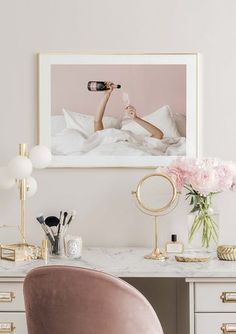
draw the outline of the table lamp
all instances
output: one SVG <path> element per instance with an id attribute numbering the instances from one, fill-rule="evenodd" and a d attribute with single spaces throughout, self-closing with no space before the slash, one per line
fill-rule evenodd
<path id="1" fill-rule="evenodd" d="M 25 212 L 26 208 L 26 198 L 32 196 L 36 193 L 37 189 L 37 181 L 31 176 L 33 168 L 40 169 L 46 168 L 50 164 L 51 160 L 51 152 L 47 147 L 40 145 L 33 147 L 28 153 L 27 151 L 26 144 L 19 144 L 19 154 L 12 159 L 10 161 L 7 166 L 0 167 L 0 188 L 5 189 L 9 189 L 17 185 L 19 191 L 21 219 L 20 217 L 20 226 L 19 228 L 21 236 L 21 244 L 17 245 L 26 246 L 27 248 L 26 235 Z"/>

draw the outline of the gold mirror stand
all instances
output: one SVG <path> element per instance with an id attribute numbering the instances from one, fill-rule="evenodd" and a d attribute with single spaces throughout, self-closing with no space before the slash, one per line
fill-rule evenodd
<path id="1" fill-rule="evenodd" d="M 162 253 L 158 247 L 158 221 L 157 216 L 155 216 L 154 227 L 154 247 L 151 253 L 143 257 L 146 259 L 149 259 L 163 261 L 168 258 L 167 257 L 164 253 Z"/>
<path id="2" fill-rule="evenodd" d="M 132 195 L 133 195 L 136 201 L 138 208 L 144 213 L 150 216 L 154 216 L 154 247 L 151 253 L 143 257 L 146 259 L 164 261 L 168 258 L 165 253 L 161 252 L 158 246 L 158 217 L 164 215 L 168 213 L 168 211 L 172 211 L 177 204 L 178 200 L 177 191 L 175 185 L 172 180 L 168 175 L 160 173 L 154 173 L 146 176 L 142 178 L 138 184 L 136 191 L 132 191 Z M 167 204 L 160 208 L 154 208 L 150 207 L 143 203 L 140 191 L 143 184 L 149 177 L 161 177 L 168 181 L 171 185 L 172 189 L 172 194 L 171 198 Z"/>

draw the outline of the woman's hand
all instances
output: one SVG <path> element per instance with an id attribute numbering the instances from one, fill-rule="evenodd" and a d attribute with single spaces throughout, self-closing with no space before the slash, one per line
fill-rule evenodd
<path id="1" fill-rule="evenodd" d="M 130 118 L 134 119 L 137 118 L 137 115 L 135 107 L 131 105 L 130 105 L 126 107 L 125 110 Z"/>
<path id="2" fill-rule="evenodd" d="M 114 83 L 107 81 L 105 82 L 107 89 L 106 91 L 105 89 L 105 96 L 107 96 L 109 98 L 114 88 Z"/>

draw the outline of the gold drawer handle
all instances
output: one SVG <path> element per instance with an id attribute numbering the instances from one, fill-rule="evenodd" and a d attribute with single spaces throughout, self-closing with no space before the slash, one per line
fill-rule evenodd
<path id="1" fill-rule="evenodd" d="M 221 296 L 220 297 L 223 303 L 236 303 L 236 292 L 223 292 Z"/>
<path id="2" fill-rule="evenodd" d="M 13 322 L 0 322 L 0 333 L 13 333 L 13 331 L 17 328 L 15 327 Z"/>
<path id="3" fill-rule="evenodd" d="M 236 333 L 236 323 L 223 323 L 221 329 L 221 330 L 223 334 L 232 333 Z"/>
<path id="4" fill-rule="evenodd" d="M 15 297 L 15 294 L 12 292 L 0 292 L 0 302 L 12 302 Z"/>

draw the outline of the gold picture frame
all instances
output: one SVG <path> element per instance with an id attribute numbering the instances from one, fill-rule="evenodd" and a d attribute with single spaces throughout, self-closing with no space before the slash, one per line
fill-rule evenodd
<path id="1" fill-rule="evenodd" d="M 198 53 L 166 53 L 134 54 L 98 54 L 94 55 L 88 54 L 44 53 L 38 55 L 38 72 L 39 80 L 38 89 L 39 87 L 38 100 L 39 104 L 38 109 L 38 143 L 48 146 L 52 148 L 51 124 L 52 118 L 52 80 L 52 70 L 53 66 L 62 66 L 70 68 L 70 65 L 78 66 L 111 65 L 133 65 L 137 64 L 145 66 L 147 65 L 158 66 L 182 65 L 186 66 L 186 130 L 187 134 L 186 139 L 186 156 L 198 156 L 198 58 Z M 67 155 L 53 154 L 51 168 L 154 168 L 158 166 L 168 165 L 171 161 L 175 159 L 177 155 L 147 155 L 141 156 L 129 155 L 104 155 L 106 156 L 88 154 L 82 155 Z M 67 89 L 67 84 L 64 89 Z"/>

